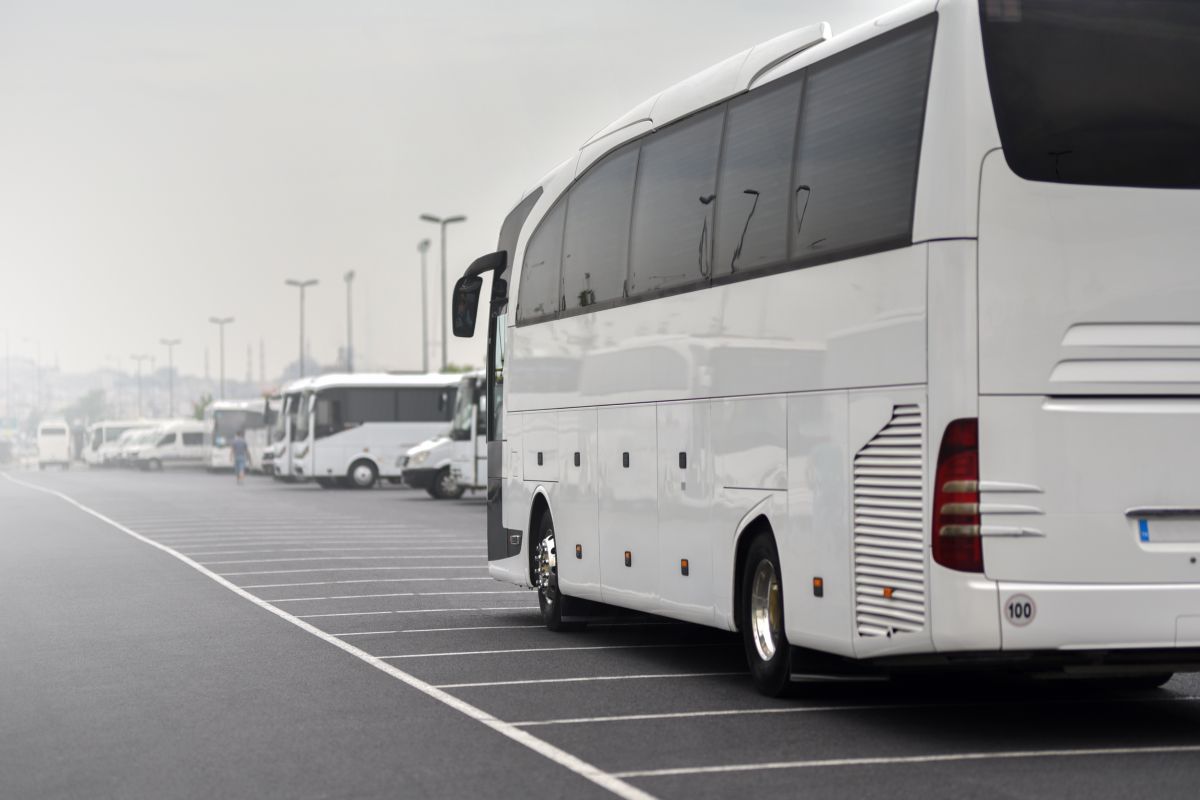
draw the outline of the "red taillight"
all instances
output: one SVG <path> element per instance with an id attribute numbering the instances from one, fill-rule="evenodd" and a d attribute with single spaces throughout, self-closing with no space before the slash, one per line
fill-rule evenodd
<path id="1" fill-rule="evenodd" d="M 978 430 L 978 419 L 957 419 L 947 426 L 940 448 L 936 471 L 932 521 L 932 550 L 934 562 L 951 569 L 968 572 L 983 572 L 982 540 L 980 536 Z"/>

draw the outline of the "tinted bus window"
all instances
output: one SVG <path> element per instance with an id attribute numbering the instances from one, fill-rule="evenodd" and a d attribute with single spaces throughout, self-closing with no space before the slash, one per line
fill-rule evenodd
<path id="1" fill-rule="evenodd" d="M 797 261 L 828 260 L 910 243 L 917 170 L 934 31 L 933 17 L 912 24 L 811 67 L 805 85 L 798 140 L 797 173 L 793 186 L 792 256 Z"/>
<path id="2" fill-rule="evenodd" d="M 634 148 L 607 157 L 584 175 L 569 195 L 563 247 L 563 309 L 576 309 L 623 297 L 627 266 L 629 229 L 634 179 L 637 168 L 638 150 Z"/>
<path id="3" fill-rule="evenodd" d="M 1119 0 L 984 0 L 981 10 L 984 50 L 992 99 L 1005 158 L 1015 174 L 1030 180 L 1081 184 L 1200 189 L 1200 4 L 1193 0 L 1156 0 L 1147 3 Z"/>
<path id="4" fill-rule="evenodd" d="M 802 85 L 801 78 L 791 78 L 782 86 L 755 93 L 731 103 L 727 118 L 717 204 L 716 255 L 713 275 L 747 271 L 779 264 L 787 259 L 789 187 Z"/>
<path id="5" fill-rule="evenodd" d="M 719 108 L 673 126 L 649 138 L 643 146 L 638 171 L 630 260 L 629 296 L 705 280 L 710 273 L 712 260 L 713 213 L 718 155 L 725 109 Z"/>
<path id="6" fill-rule="evenodd" d="M 519 281 L 517 312 L 518 322 L 540 319 L 554 314 L 558 308 L 558 301 L 564 214 L 565 206 L 560 202 L 544 219 L 527 244 L 524 261 Z"/>
<path id="7" fill-rule="evenodd" d="M 452 417 L 456 388 L 452 387 L 443 388 L 435 387 L 416 387 L 400 389 L 398 393 L 398 412 L 397 419 L 404 422 L 421 422 L 450 421 Z"/>
<path id="8" fill-rule="evenodd" d="M 349 388 L 338 390 L 343 399 L 343 405 L 341 409 L 341 416 L 343 423 L 356 425 L 371 422 L 388 422 L 397 420 L 396 390 L 391 388 Z"/>

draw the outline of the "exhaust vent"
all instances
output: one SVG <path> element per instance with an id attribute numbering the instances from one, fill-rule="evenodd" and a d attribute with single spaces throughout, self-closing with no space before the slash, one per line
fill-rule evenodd
<path id="1" fill-rule="evenodd" d="M 922 471 L 923 467 L 923 423 L 919 405 L 896 405 L 889 423 L 856 454 L 854 461 L 854 566 L 856 626 L 860 636 L 883 636 L 920 631 L 924 628 L 926 614 Z"/>

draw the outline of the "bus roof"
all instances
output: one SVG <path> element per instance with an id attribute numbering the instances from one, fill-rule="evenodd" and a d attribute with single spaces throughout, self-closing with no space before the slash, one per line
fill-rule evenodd
<path id="1" fill-rule="evenodd" d="M 352 374 L 327 374 L 314 379 L 310 387 L 314 391 L 323 389 L 347 387 L 430 387 L 440 388 L 457 386 L 463 374 L 420 374 L 354 373 Z"/>
<path id="2" fill-rule="evenodd" d="M 265 398 L 259 397 L 254 399 L 222 400 L 216 400 L 211 403 L 209 407 L 210 411 L 227 410 L 240 410 L 261 411 L 265 411 Z"/>

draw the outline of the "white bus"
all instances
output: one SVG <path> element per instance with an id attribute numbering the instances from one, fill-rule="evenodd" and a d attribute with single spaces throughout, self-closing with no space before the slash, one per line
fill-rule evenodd
<path id="1" fill-rule="evenodd" d="M 96 467 L 108 466 L 116 463 L 119 456 L 118 438 L 127 431 L 153 427 L 161 423 L 149 420 L 107 420 L 94 423 L 88 427 L 85 439 L 84 460 L 89 466 Z"/>
<path id="2" fill-rule="evenodd" d="M 449 431 L 419 444 L 407 451 L 403 460 L 402 480 L 408 486 L 424 490 L 435 499 L 458 499 L 466 492 L 486 489 L 486 388 L 482 371 L 464 375 L 458 385 L 452 421 Z"/>
<path id="3" fill-rule="evenodd" d="M 483 273 L 493 272 L 488 319 L 489 463 L 488 551 L 494 577 L 538 589 L 545 623 L 559 629 L 593 600 L 741 632 L 755 682 L 767 694 L 783 692 L 791 674 L 833 665 L 882 670 L 969 665 L 1074 674 L 1119 674 L 1147 686 L 1200 665 L 1200 462 L 1190 446 L 1200 435 L 1200 293 L 1196 270 L 1200 200 L 1199 6 L 1185 2 L 1140 4 L 1102 0 L 922 0 L 833 38 L 824 23 L 777 37 L 653 97 L 595 135 L 528 193 L 503 224 L 498 252 L 475 261 L 456 287 L 453 314 L 458 335 L 473 333 Z M 677 344 L 649 349 L 654 336 Z"/>
<path id="4" fill-rule="evenodd" d="M 232 442 L 238 432 L 242 431 L 248 446 L 248 471 L 263 471 L 263 455 L 268 443 L 267 400 L 261 397 L 247 400 L 218 400 L 211 403 L 204 413 L 210 427 L 208 432 L 210 444 L 206 466 L 211 470 L 231 470 L 234 466 Z"/>
<path id="5" fill-rule="evenodd" d="M 56 465 L 69 470 L 72 457 L 70 426 L 65 420 L 59 419 L 43 421 L 38 425 L 36 435 L 36 443 L 38 455 L 37 462 L 39 470 L 49 465 Z"/>
<path id="6" fill-rule="evenodd" d="M 307 429 L 301 437 L 298 428 L 298 423 L 302 410 L 307 409 L 308 397 L 306 391 L 314 379 L 310 377 L 295 380 L 283 388 L 280 412 L 270 430 L 272 475 L 275 479 L 287 482 L 297 480 L 292 468 L 292 443 L 307 438 Z"/>
<path id="7" fill-rule="evenodd" d="M 309 400 L 297 420 L 291 447 L 292 472 L 300 479 L 313 479 L 324 488 L 340 487 L 371 488 L 379 479 L 400 480 L 404 455 L 414 445 L 445 431 L 453 412 L 455 390 L 460 378 L 456 375 L 407 375 L 356 373 L 325 375 L 314 379 L 305 392 Z"/>

